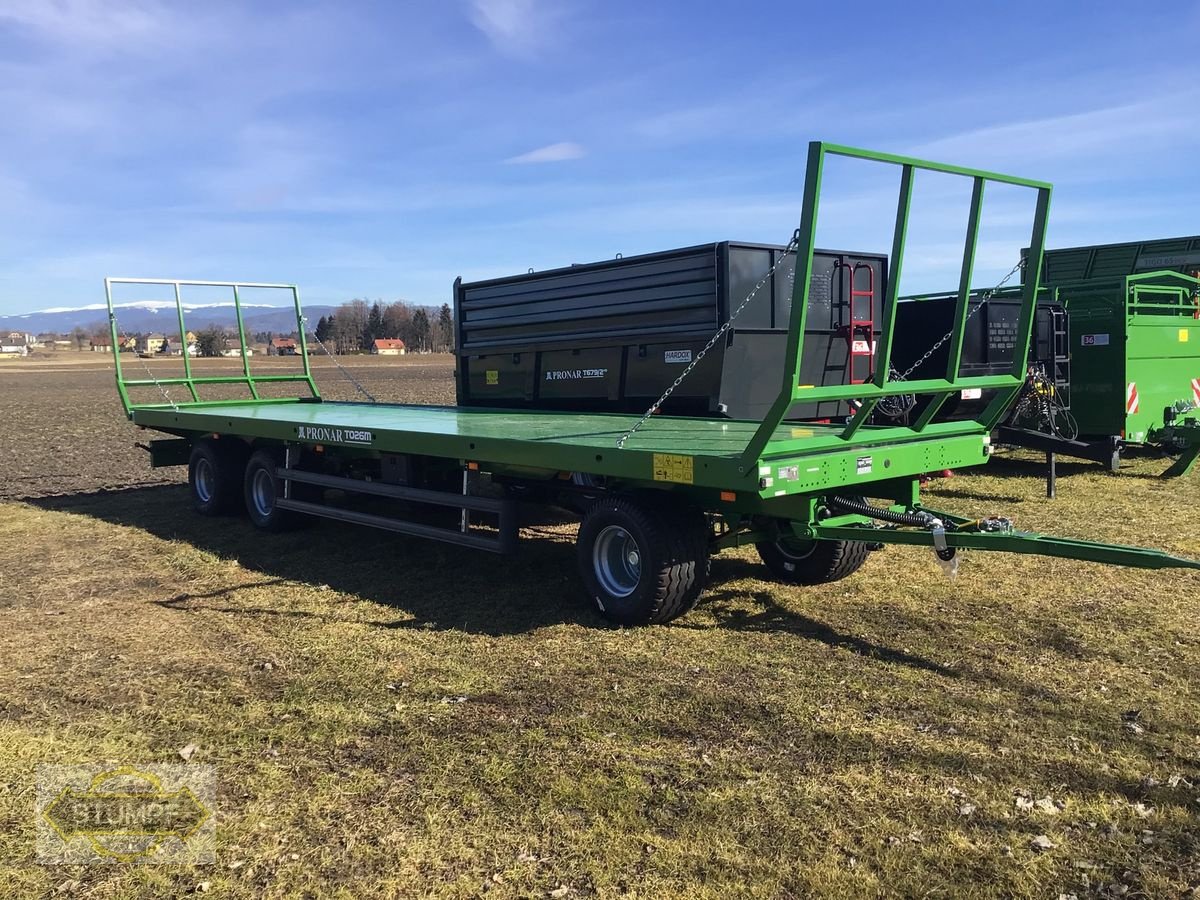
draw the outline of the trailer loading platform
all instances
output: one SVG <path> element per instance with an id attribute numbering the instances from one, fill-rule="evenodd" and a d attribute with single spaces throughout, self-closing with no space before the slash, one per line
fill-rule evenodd
<path id="1" fill-rule="evenodd" d="M 1014 337 L 1015 354 L 1007 372 L 963 375 L 962 353 L 985 184 L 995 182 L 1027 188 L 1037 194 L 1029 257 L 1040 262 L 1050 195 L 1048 184 L 814 142 L 810 146 L 801 225 L 791 243 L 798 266 L 778 397 L 760 421 L 657 416 L 664 400 L 726 333 L 772 272 L 740 303 L 659 400 L 641 415 L 322 401 L 310 371 L 298 291 L 287 284 L 295 303 L 303 372 L 256 378 L 248 360 L 239 294 L 248 285 L 230 283 L 238 319 L 244 375 L 206 378 L 195 375 L 185 355 L 181 378 L 127 379 L 114 351 L 118 391 L 133 423 L 176 436 L 150 443 L 152 465 L 188 465 L 193 507 L 208 516 L 244 509 L 253 523 L 267 532 L 289 527 L 305 516 L 317 516 L 507 553 L 516 547 L 518 504 L 549 501 L 583 511 L 577 542 L 579 570 L 586 592 L 604 615 L 625 624 L 668 621 L 691 608 L 707 584 L 709 554 L 752 543 L 776 579 L 813 585 L 849 576 L 886 543 L 927 545 L 950 567 L 959 548 L 1004 550 L 1143 567 L 1200 569 L 1200 563 L 1153 550 L 1048 537 L 1016 530 L 1005 517 L 974 520 L 928 509 L 919 500 L 918 475 L 931 470 L 983 464 L 990 455 L 990 433 L 1023 386 L 1037 297 L 1038 265 L 1027 275 Z M 800 380 L 822 168 L 828 154 L 896 166 L 901 179 L 892 254 L 893 274 L 883 298 L 875 369 L 863 383 L 809 385 Z M 944 370 L 913 381 L 892 378 L 892 336 L 914 174 L 922 169 L 970 178 L 972 195 L 962 269 Z M 787 422 L 785 417 L 794 404 L 852 400 L 859 412 L 838 425 Z M 869 425 L 875 407 L 888 398 L 910 395 L 929 398 L 913 422 L 901 425 Z M 984 408 L 966 419 L 936 421 L 949 399 L 970 388 L 996 392 Z M 194 282 L 107 278 L 106 291 L 115 348 L 118 325 L 112 290 L 125 282 L 172 286 L 183 332 L 181 288 Z M 280 399 L 262 398 L 258 387 L 289 380 L 308 388 L 309 397 Z M 199 396 L 212 384 L 244 384 L 252 399 L 205 401 Z M 158 387 L 166 403 L 132 404 L 128 390 Z M 359 495 L 397 502 L 386 514 L 345 501 Z M 456 511 L 457 524 L 415 513 L 412 508 Z M 171 400 L 168 387 L 185 386 L 191 400 Z"/>
<path id="2" fill-rule="evenodd" d="M 979 435 L 959 435 L 936 442 L 898 440 L 891 428 L 876 436 L 867 428 L 850 449 L 841 437 L 845 425 L 780 426 L 757 463 L 756 473 L 771 468 L 771 474 L 747 480 L 740 460 L 760 423 L 668 417 L 656 418 L 634 434 L 621 451 L 614 443 L 638 421 L 637 415 L 551 412 L 339 402 L 281 402 L 241 401 L 194 408 L 138 408 L 135 423 L 166 432 L 232 434 L 247 438 L 379 452 L 451 457 L 478 462 L 559 471 L 584 472 L 636 482 L 678 484 L 717 489 L 738 485 L 747 494 L 769 498 L 921 474 L 932 468 L 977 465 L 986 459 L 989 443 Z M 672 468 L 670 456 L 687 457 L 684 472 Z M 780 479 L 776 469 L 798 468 Z"/>

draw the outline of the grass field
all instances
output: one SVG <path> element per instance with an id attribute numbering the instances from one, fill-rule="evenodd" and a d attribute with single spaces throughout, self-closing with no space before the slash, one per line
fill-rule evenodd
<path id="1" fill-rule="evenodd" d="M 26 363 L 0 372 L 0 897 L 285 896 L 819 896 L 1200 896 L 1200 577 L 995 554 L 969 553 L 952 583 L 927 551 L 893 548 L 873 556 L 858 576 L 820 589 L 770 584 L 752 551 L 726 552 L 713 563 L 714 586 L 696 611 L 671 626 L 626 630 L 609 627 L 582 603 L 574 574 L 573 526 L 550 517 L 525 529 L 522 552 L 510 560 L 327 523 L 283 536 L 260 536 L 243 520 L 193 517 L 180 470 L 150 471 L 120 410 L 104 364 Z M 218 864 L 209 867 L 44 867 L 34 860 L 34 768 L 41 763 L 177 763 L 185 744 L 218 772 Z M 1017 456 L 930 486 L 931 503 L 966 513 L 1012 515 L 1020 528 L 1151 546 L 1200 557 L 1200 481 L 1159 481 L 1163 460 L 1137 460 L 1117 477 L 1094 466 L 1062 463 L 1058 501 L 1044 501 L 1040 467 Z M 452 401 L 449 358 L 359 362 L 351 371 L 382 399 Z M 352 393 L 326 363 L 318 378 L 331 395 Z"/>

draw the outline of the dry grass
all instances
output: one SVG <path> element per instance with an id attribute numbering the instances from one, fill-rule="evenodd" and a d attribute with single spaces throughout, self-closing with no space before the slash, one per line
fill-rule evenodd
<path id="1" fill-rule="evenodd" d="M 707 602 L 673 627 L 612 630 L 580 603 L 573 573 L 572 527 L 552 521 L 526 529 L 523 551 L 513 561 L 326 523 L 299 533 L 264 538 L 243 521 L 194 519 L 177 482 L 106 493 L 126 480 L 122 430 L 104 381 L 74 380 L 78 420 L 1 448 L 5 468 L 55 464 L 56 450 L 102 433 L 111 454 L 72 457 L 71 493 L 0 503 L 0 897 L 63 892 L 94 897 L 182 896 L 207 881 L 213 896 L 478 896 L 614 896 L 1089 895 L 1176 896 L 1199 885 L 1200 713 L 1196 672 L 1200 669 L 1200 580 L 1195 573 L 1137 572 L 1031 557 L 970 554 L 957 581 L 948 582 L 924 550 L 888 549 L 851 580 L 817 589 L 768 584 L 750 551 L 722 555 Z M 47 869 L 32 859 L 32 771 L 39 762 L 168 762 L 188 742 L 220 775 L 217 867 Z M 1058 501 L 1044 502 L 1037 469 L 1014 462 L 932 485 L 933 501 L 956 511 L 1013 515 L 1023 528 L 1146 544 L 1200 557 L 1198 482 L 1155 480 L 1164 463 L 1147 459 L 1118 477 L 1067 463 Z M 50 399 L 11 378 L 2 394 L 35 421 L 51 420 Z M 395 392 L 403 396 L 416 376 L 396 367 Z M 443 370 L 418 390 L 447 392 Z M 1055 846 L 1039 853 L 1029 843 L 1042 834 Z"/>

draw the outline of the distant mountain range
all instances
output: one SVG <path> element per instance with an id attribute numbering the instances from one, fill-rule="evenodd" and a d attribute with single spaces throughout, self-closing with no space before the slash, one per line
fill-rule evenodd
<path id="1" fill-rule="evenodd" d="M 75 308 L 56 308 L 20 315 L 0 316 L 0 332 L 18 331 L 36 334 L 51 332 L 69 334 L 78 326 L 91 333 L 108 331 L 107 307 L 102 303 Z M 144 301 L 117 305 L 115 310 L 120 331 L 124 333 L 147 332 L 178 333 L 178 325 L 174 303 L 167 301 Z M 294 308 L 242 303 L 244 322 L 248 335 L 258 332 L 291 333 L 296 329 Z M 236 328 L 236 314 L 232 303 L 195 305 L 184 303 L 185 322 L 188 329 L 195 331 L 211 326 Z M 319 318 L 335 312 L 337 306 L 315 305 L 303 308 L 311 330 L 315 328 Z"/>

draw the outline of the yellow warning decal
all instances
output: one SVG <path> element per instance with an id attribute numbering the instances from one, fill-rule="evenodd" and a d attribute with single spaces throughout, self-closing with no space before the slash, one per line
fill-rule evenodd
<path id="1" fill-rule="evenodd" d="M 485 370 L 486 384 L 490 386 L 498 385 L 499 378 L 499 374 L 498 370 Z"/>
<path id="2" fill-rule="evenodd" d="M 653 480 L 657 481 L 687 484 L 693 484 L 694 472 L 693 458 L 685 455 L 665 454 L 654 453 L 653 458 Z"/>
<path id="3" fill-rule="evenodd" d="M 1189 337 L 1190 329 L 1184 328 L 1180 328 L 1178 334 L 1179 342 L 1189 342 Z"/>
<path id="4" fill-rule="evenodd" d="M 806 428 L 791 428 L 791 438 L 806 438 L 813 437 L 815 434 L 814 430 Z"/>

